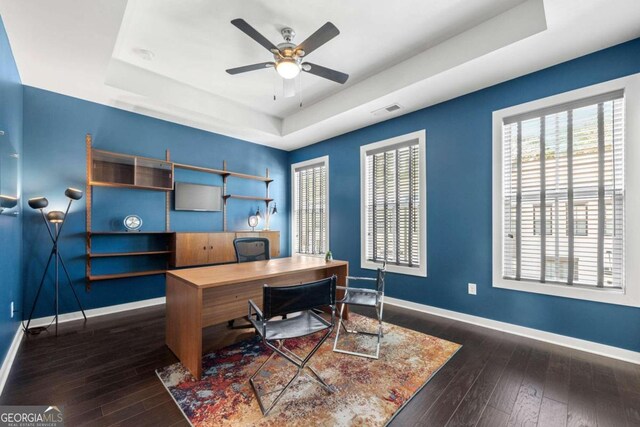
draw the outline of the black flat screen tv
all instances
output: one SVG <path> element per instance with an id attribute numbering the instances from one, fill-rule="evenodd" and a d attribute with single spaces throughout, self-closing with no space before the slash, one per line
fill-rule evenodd
<path id="1" fill-rule="evenodd" d="M 175 211 L 222 211 L 222 187 L 197 184 L 176 182 L 174 191 L 175 201 Z"/>

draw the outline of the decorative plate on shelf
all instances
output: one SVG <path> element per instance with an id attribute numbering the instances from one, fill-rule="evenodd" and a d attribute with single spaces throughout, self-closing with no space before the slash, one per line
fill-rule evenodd
<path id="1" fill-rule="evenodd" d="M 140 229 L 142 225 L 142 220 L 139 216 L 135 215 L 129 215 L 125 217 L 123 222 L 125 227 L 128 231 L 140 231 Z"/>

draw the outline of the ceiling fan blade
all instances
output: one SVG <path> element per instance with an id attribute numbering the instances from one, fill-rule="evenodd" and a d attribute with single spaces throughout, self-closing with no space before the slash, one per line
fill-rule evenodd
<path id="1" fill-rule="evenodd" d="M 275 62 L 265 62 L 229 69 L 227 69 L 226 72 L 232 75 L 268 68 L 275 66 Z"/>
<path id="2" fill-rule="evenodd" d="M 271 52 L 275 51 L 279 51 L 277 47 L 244 20 L 242 19 L 233 19 L 231 23 L 254 40 L 261 45 Z"/>
<path id="3" fill-rule="evenodd" d="M 296 50 L 303 50 L 306 56 L 335 37 L 340 34 L 339 30 L 331 22 L 327 22 L 314 33 L 296 47 Z"/>
<path id="4" fill-rule="evenodd" d="M 346 82 L 349 77 L 349 75 L 338 71 L 307 62 L 303 64 L 302 70 L 307 72 L 326 79 L 342 84 Z"/>

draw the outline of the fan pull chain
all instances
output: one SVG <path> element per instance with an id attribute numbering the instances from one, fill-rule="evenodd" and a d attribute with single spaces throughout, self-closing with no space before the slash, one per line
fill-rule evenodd
<path id="1" fill-rule="evenodd" d="M 302 89 L 302 73 L 300 73 L 298 77 L 298 84 L 299 102 L 299 106 L 301 109 L 303 104 Z"/>
<path id="2" fill-rule="evenodd" d="M 276 101 L 277 82 L 278 77 L 277 73 L 273 73 L 274 77 L 273 82 L 273 101 Z"/>

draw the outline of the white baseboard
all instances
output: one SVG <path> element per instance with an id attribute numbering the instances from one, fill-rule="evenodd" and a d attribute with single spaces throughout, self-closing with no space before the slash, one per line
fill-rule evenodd
<path id="1" fill-rule="evenodd" d="M 385 296 L 385 303 L 396 306 L 426 313 L 488 328 L 558 345 L 600 355 L 636 364 L 640 364 L 640 352 L 637 352 L 607 345 L 548 332 L 489 319 L 408 301 Z"/>
<path id="2" fill-rule="evenodd" d="M 128 303 L 104 307 L 93 309 L 85 310 L 85 314 L 87 318 L 94 317 L 147 307 L 163 304 L 165 304 L 166 298 L 164 297 L 144 300 Z M 59 315 L 58 322 L 61 323 L 83 319 L 81 311 L 71 312 Z M 33 319 L 28 327 L 34 327 L 47 326 L 54 320 L 54 316 L 49 316 Z"/>
<path id="3" fill-rule="evenodd" d="M 17 330 L 15 334 L 11 344 L 8 350 L 5 358 L 0 369 L 0 396 L 2 393 L 7 380 L 13 363 L 23 338 L 23 332 L 22 325 L 18 324 Z"/>
<path id="4" fill-rule="evenodd" d="M 164 296 L 157 298 L 116 305 L 86 310 L 85 311 L 87 318 L 94 317 L 126 311 L 147 307 L 164 304 L 166 300 Z M 22 341 L 23 334 L 22 325 L 19 324 L 17 331 L 7 354 L 0 369 L 0 395 L 2 394 L 4 386 L 7 380 L 16 355 Z M 58 323 L 62 323 L 82 319 L 82 313 L 78 310 L 77 312 L 67 313 L 59 315 Z M 48 326 L 54 318 L 54 315 L 40 318 L 33 319 L 29 326 L 30 327 Z"/>

